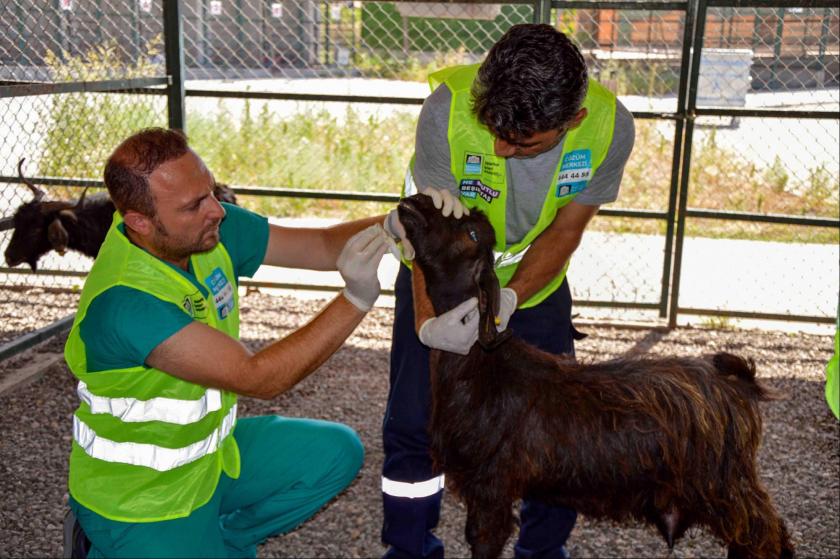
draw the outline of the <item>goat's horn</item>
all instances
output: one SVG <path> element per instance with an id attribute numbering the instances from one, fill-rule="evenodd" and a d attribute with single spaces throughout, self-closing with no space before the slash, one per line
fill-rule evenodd
<path id="1" fill-rule="evenodd" d="M 21 158 L 18 165 L 19 177 L 24 184 L 28 186 L 35 196 L 34 201 L 39 201 L 44 197 L 44 192 L 35 185 L 30 181 L 26 179 L 23 175 L 22 166 L 26 158 Z"/>
<path id="2" fill-rule="evenodd" d="M 86 194 L 89 187 L 85 187 L 85 188 L 82 193 L 74 208 L 75 209 L 81 209 L 83 206 Z"/>

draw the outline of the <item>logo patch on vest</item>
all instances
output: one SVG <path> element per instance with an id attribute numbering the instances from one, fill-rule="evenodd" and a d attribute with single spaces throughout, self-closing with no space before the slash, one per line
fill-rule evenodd
<path id="1" fill-rule="evenodd" d="M 465 157 L 464 170 L 464 175 L 480 175 L 482 171 L 482 156 L 477 154 L 467 153 Z"/>
<path id="2" fill-rule="evenodd" d="M 461 196 L 465 198 L 474 199 L 479 196 L 487 202 L 490 203 L 500 195 L 500 191 L 494 189 L 488 186 L 477 179 L 461 179 L 459 187 Z"/>
<path id="3" fill-rule="evenodd" d="M 205 320 L 207 316 L 207 307 L 205 303 L 205 300 L 200 291 L 196 291 L 193 293 L 185 297 L 182 303 L 184 310 L 188 313 L 190 317 L 199 320 Z"/>
<path id="4" fill-rule="evenodd" d="M 212 293 L 217 313 L 220 319 L 226 318 L 232 311 L 234 307 L 233 287 L 222 272 L 217 266 L 205 280 L 205 283 Z"/>
<path id="5" fill-rule="evenodd" d="M 570 151 L 563 158 L 563 160 L 556 184 L 556 197 L 561 197 L 576 194 L 585 189 L 592 175 L 591 150 L 587 149 Z"/>

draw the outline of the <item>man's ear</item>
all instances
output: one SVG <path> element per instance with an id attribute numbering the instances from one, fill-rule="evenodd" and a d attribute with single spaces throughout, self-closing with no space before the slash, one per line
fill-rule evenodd
<path id="1" fill-rule="evenodd" d="M 151 218 L 133 210 L 127 210 L 123 216 L 124 221 L 126 226 L 132 230 L 143 236 L 147 236 L 151 234 L 154 228 L 154 225 Z"/>
<path id="2" fill-rule="evenodd" d="M 577 127 L 581 124 L 588 114 L 588 110 L 584 107 L 585 108 L 581 108 L 573 118 L 568 127 L 568 129 L 573 129 Z"/>

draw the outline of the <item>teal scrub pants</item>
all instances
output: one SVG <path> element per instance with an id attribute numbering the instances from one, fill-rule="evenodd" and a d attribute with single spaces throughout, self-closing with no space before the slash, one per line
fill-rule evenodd
<path id="1" fill-rule="evenodd" d="M 364 450 L 358 435 L 350 428 L 342 424 L 306 419 L 291 419 L 273 416 L 239 419 L 234 432 L 241 453 L 241 475 L 236 480 L 222 473 L 216 490 L 210 501 L 185 518 L 149 523 L 128 523 L 109 520 L 85 508 L 71 498 L 70 505 L 92 545 L 88 557 L 256 557 L 256 546 L 269 537 L 290 531 L 312 516 L 327 502 L 349 485 L 356 476 L 363 462 Z"/>

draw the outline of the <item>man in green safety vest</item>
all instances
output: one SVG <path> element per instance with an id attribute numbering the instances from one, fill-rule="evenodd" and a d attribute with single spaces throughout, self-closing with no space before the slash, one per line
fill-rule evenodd
<path id="1" fill-rule="evenodd" d="M 65 351 L 68 366 L 79 381 L 80 404 L 74 415 L 69 481 L 70 506 L 89 541 L 88 557 L 255 557 L 257 545 L 269 536 L 289 531 L 311 516 L 353 480 L 362 464 L 364 451 L 358 435 L 345 425 L 323 421 L 272 416 L 237 419 L 237 393 L 268 400 L 293 387 L 337 350 L 371 308 L 381 291 L 376 270 L 388 244 L 378 216 L 322 229 L 299 229 L 270 225 L 266 218 L 213 198 L 214 177 L 180 132 L 156 128 L 138 132 L 118 146 L 107 162 L 104 181 L 118 210 L 84 287 Z M 239 342 L 239 276 L 252 276 L 261 264 L 340 271 L 345 289 L 305 326 L 255 353 Z"/>
<path id="2" fill-rule="evenodd" d="M 496 273 L 503 289 L 499 329 L 511 328 L 522 338 L 549 352 L 572 354 L 578 334 L 571 324 L 571 293 L 565 276 L 569 260 L 599 205 L 616 200 L 623 171 L 634 142 L 634 119 L 612 93 L 590 78 L 581 52 L 565 35 L 548 25 L 514 25 L 491 49 L 483 63 L 444 69 L 430 76 L 432 92 L 423 105 L 417 127 L 415 152 L 406 175 L 404 196 L 431 187 L 442 190 L 456 216 L 469 209 L 481 209 L 491 221 L 496 234 Z M 385 458 L 382 475 L 384 515 L 382 539 L 389 547 L 385 557 L 443 557 L 443 544 L 431 533 L 438 521 L 444 478 L 433 467 L 428 452 L 429 347 L 466 354 L 477 338 L 476 299 L 468 300 L 446 314 L 435 317 L 428 300 L 413 300 L 411 284 L 423 280 L 416 267 L 401 266 L 395 287 L 396 302 L 389 399 L 383 424 Z M 517 558 L 565 557 L 565 542 L 575 522 L 575 510 L 546 505 L 536 493 L 522 502 L 520 537 L 514 549 Z M 392 213 L 386 221 L 386 229 L 399 235 L 400 223 Z"/>

